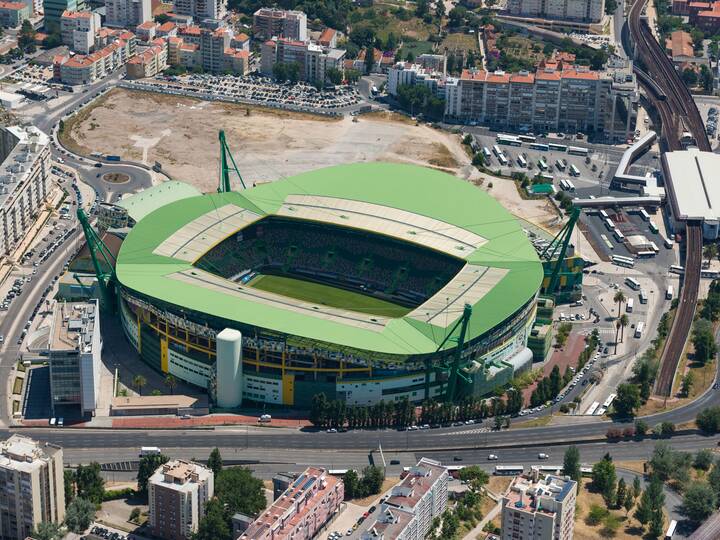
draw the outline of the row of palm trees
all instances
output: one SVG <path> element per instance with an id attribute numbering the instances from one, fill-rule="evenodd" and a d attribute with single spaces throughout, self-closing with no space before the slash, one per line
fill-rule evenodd
<path id="1" fill-rule="evenodd" d="M 621 314 L 622 304 L 627 301 L 624 293 L 619 289 L 615 294 L 613 300 L 618 306 L 616 326 L 615 346 L 614 353 L 617 354 L 617 349 L 618 343 L 623 341 L 624 335 L 624 330 L 629 324 L 629 319 L 626 313 Z M 618 341 L 618 334 L 620 338 Z"/>
<path id="2" fill-rule="evenodd" d="M 132 385 L 137 391 L 139 395 L 142 395 L 142 388 L 147 385 L 147 379 L 143 375 L 137 374 L 133 379 Z M 170 389 L 171 394 L 173 394 L 174 390 L 177 386 L 177 379 L 172 375 L 170 374 L 166 376 L 164 381 L 164 385 Z"/>

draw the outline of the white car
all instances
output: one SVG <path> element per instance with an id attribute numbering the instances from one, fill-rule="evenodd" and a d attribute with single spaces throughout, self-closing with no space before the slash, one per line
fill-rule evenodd
<path id="1" fill-rule="evenodd" d="M 493 460 L 498 460 L 498 456 L 494 454 L 489 454 L 487 458 L 488 460 L 495 461 Z"/>
<path id="2" fill-rule="evenodd" d="M 549 455 L 545 453 L 539 453 L 538 455 L 538 459 L 541 460 L 547 460 L 549 457 Z"/>

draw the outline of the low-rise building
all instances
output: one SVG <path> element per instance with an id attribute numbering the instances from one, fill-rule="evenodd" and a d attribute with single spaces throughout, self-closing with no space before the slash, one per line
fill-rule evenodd
<path id="1" fill-rule="evenodd" d="M 694 2 L 690 1 L 688 7 L 688 11 L 690 22 L 705 32 L 714 33 L 720 30 L 720 1 L 710 2 Z"/>
<path id="2" fill-rule="evenodd" d="M 341 479 L 328 474 L 325 469 L 309 467 L 275 500 L 273 504 L 256 519 L 249 524 L 240 516 L 233 521 L 240 526 L 239 540 L 309 540 L 313 538 L 338 509 L 344 498 L 344 485 Z M 246 525 L 246 530 L 240 530 Z"/>
<path id="3" fill-rule="evenodd" d="M 324 47 L 333 48 L 337 47 L 337 30 L 330 28 L 325 28 L 321 33 L 318 39 L 318 44 Z"/>
<path id="4" fill-rule="evenodd" d="M 423 457 L 416 466 L 412 467 L 398 485 L 393 487 L 389 495 L 381 505 L 377 517 L 367 519 L 361 526 L 360 540 L 423 540 L 430 529 L 434 518 L 441 515 L 447 507 L 448 495 L 447 489 L 449 476 L 447 470 L 440 462 Z"/>
<path id="5" fill-rule="evenodd" d="M 709 58 L 701 56 L 695 56 L 692 38 L 690 34 L 682 30 L 676 30 L 671 33 L 665 44 L 665 48 L 666 52 L 671 58 L 676 67 L 691 65 L 695 66 L 704 65 L 709 65 Z"/>
<path id="6" fill-rule="evenodd" d="M 101 27 L 100 14 L 90 11 L 64 11 L 61 17 L 60 23 L 61 37 L 63 44 L 67 45 L 73 51 L 85 54 L 89 53 L 94 49 L 96 42 L 96 34 Z"/>
<path id="7" fill-rule="evenodd" d="M 157 30 L 157 37 L 171 37 L 177 35 L 178 28 L 176 24 L 171 21 L 167 21 L 159 26 Z"/>
<path id="8" fill-rule="evenodd" d="M 64 84 L 73 85 L 90 84 L 109 75 L 114 71 L 127 63 L 130 58 L 135 54 L 136 44 L 136 37 L 131 32 L 123 32 L 117 40 L 90 54 L 79 54 L 72 56 L 59 56 L 54 59 L 54 76 Z"/>
<path id="9" fill-rule="evenodd" d="M 25 2 L 0 2 L 0 26 L 7 28 L 16 28 L 20 26 L 24 20 L 29 19 L 32 14 L 31 8 Z"/>
<path id="10" fill-rule="evenodd" d="M 13 434 L 10 438 L 0 444 L 0 537 L 9 540 L 24 540 L 29 537 L 37 526 L 43 522 L 61 524 L 65 517 L 65 502 L 63 468 L 63 453 L 60 447 L 46 443 L 37 442 L 23 435 Z"/>
<path id="11" fill-rule="evenodd" d="M 134 55 L 128 62 L 126 67 L 128 79 L 136 79 L 152 77 L 166 69 L 168 66 L 168 46 L 167 41 L 161 38 L 157 38 L 150 46 L 141 53 Z"/>
<path id="12" fill-rule="evenodd" d="M 529 476 L 520 476 L 514 479 L 507 494 L 503 497 L 502 514 L 502 540 L 572 540 L 573 536 L 577 483 L 569 478 L 552 475 L 541 477 L 537 468 L 533 468 Z"/>
<path id="13" fill-rule="evenodd" d="M 233 36 L 231 42 L 231 47 L 241 51 L 245 51 L 250 52 L 250 39 L 248 35 L 244 33 L 240 33 Z"/>
<path id="14" fill-rule="evenodd" d="M 147 43 L 155 39 L 157 35 L 157 31 L 160 25 L 154 21 L 150 20 L 152 21 L 147 21 L 137 26 L 135 30 L 135 34 L 140 42 Z"/>
<path id="15" fill-rule="evenodd" d="M 200 521 L 205 513 L 205 506 L 214 495 L 214 476 L 211 470 L 199 464 L 183 460 L 172 460 L 158 468 L 148 481 L 148 490 L 149 512 L 148 522 L 150 530 L 153 535 L 166 540 L 187 540 L 196 532 Z"/>
<path id="16" fill-rule="evenodd" d="M 67 304 L 59 301 L 55 306 L 48 341 L 48 363 L 50 371 L 50 388 L 53 416 L 64 416 L 67 412 L 83 415 L 94 415 L 100 392 L 102 339 L 100 329 L 99 304 L 97 300 L 91 302 Z"/>

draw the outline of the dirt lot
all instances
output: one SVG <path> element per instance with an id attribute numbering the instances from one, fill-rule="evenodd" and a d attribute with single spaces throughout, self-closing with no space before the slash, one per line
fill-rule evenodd
<path id="1" fill-rule="evenodd" d="M 337 120 L 312 115 L 204 101 L 174 96 L 116 89 L 98 100 L 94 106 L 78 114 L 75 120 L 66 122 L 64 142 L 75 150 L 85 154 L 97 151 L 151 164 L 157 161 L 175 178 L 191 183 L 204 191 L 214 190 L 217 184 L 219 155 L 217 137 L 219 129 L 224 129 L 237 164 L 247 184 L 272 180 L 310 170 L 342 163 L 381 161 L 412 163 L 440 169 L 465 178 L 478 178 L 479 174 L 469 163 L 469 158 L 461 146 L 459 137 L 408 121 L 402 117 L 373 114 L 353 122 L 350 116 Z"/>

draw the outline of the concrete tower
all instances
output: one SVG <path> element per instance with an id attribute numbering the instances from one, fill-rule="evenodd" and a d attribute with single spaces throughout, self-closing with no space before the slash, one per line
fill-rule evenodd
<path id="1" fill-rule="evenodd" d="M 236 330 L 227 328 L 219 333 L 216 338 L 216 350 L 217 354 L 216 371 L 217 405 L 222 408 L 232 408 L 239 407 L 242 402 L 242 333 Z"/>

